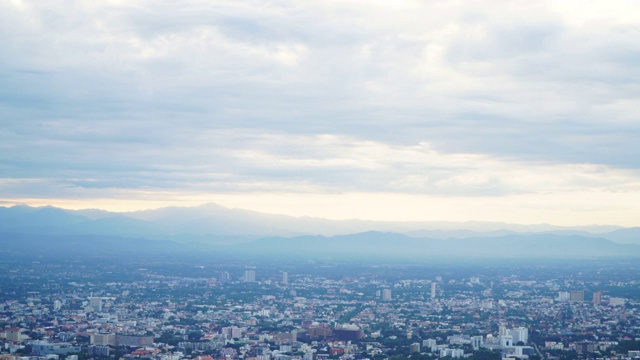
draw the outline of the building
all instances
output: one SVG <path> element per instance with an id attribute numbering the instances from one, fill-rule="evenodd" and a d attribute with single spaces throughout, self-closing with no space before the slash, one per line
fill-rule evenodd
<path id="1" fill-rule="evenodd" d="M 21 329 L 19 328 L 11 327 L 6 329 L 6 334 L 5 336 L 6 340 L 11 341 L 18 342 L 22 341 L 21 333 Z"/>
<path id="2" fill-rule="evenodd" d="M 32 353 L 37 356 L 44 356 L 52 354 L 57 355 L 64 355 L 81 352 L 81 347 L 73 345 L 69 343 L 50 343 L 43 341 L 36 341 L 32 343 Z"/>
<path id="3" fill-rule="evenodd" d="M 420 343 L 415 342 L 417 343 L 412 343 L 411 346 L 410 352 L 413 353 L 420 353 L 421 348 Z"/>
<path id="4" fill-rule="evenodd" d="M 276 345 L 287 344 L 293 344 L 298 341 L 297 340 L 297 335 L 298 335 L 296 330 L 292 330 L 291 332 L 282 332 L 278 333 L 273 336 L 273 340 L 274 340 Z"/>
<path id="5" fill-rule="evenodd" d="M 533 347 L 527 346 L 516 346 L 515 349 L 515 355 L 518 356 L 528 356 L 535 355 L 535 350 Z"/>
<path id="6" fill-rule="evenodd" d="M 391 289 L 383 289 L 382 292 L 382 300 L 385 301 L 391 301 L 392 299 L 392 294 Z"/>
<path id="7" fill-rule="evenodd" d="M 225 271 L 222 271 L 218 273 L 218 282 L 223 283 L 229 282 L 230 278 L 229 272 Z"/>
<path id="8" fill-rule="evenodd" d="M 99 346 L 91 345 L 87 347 L 87 352 L 90 356 L 94 356 L 109 357 L 110 353 L 110 349 L 109 346 Z"/>
<path id="9" fill-rule="evenodd" d="M 505 324 L 500 324 L 499 327 L 499 332 L 498 334 L 500 338 L 501 338 L 508 335 L 507 330 L 508 332 L 508 330 Z"/>
<path id="10" fill-rule="evenodd" d="M 614 297 L 610 297 L 609 300 L 609 305 L 612 306 L 621 306 L 625 305 L 626 301 L 626 299 L 624 298 Z"/>
<path id="11" fill-rule="evenodd" d="M 464 350 L 462 349 L 452 349 L 446 348 L 448 349 L 442 349 L 440 352 L 440 357 L 443 357 L 448 356 L 454 358 L 460 358 L 464 356 Z"/>
<path id="12" fill-rule="evenodd" d="M 124 334 L 116 334 L 116 346 L 140 347 L 151 346 L 154 342 L 154 337 L 152 336 L 127 335 Z"/>
<path id="13" fill-rule="evenodd" d="M 430 339 L 432 338 L 425 340 L 422 341 L 422 347 L 427 348 L 428 348 L 432 351 L 434 351 L 434 349 L 437 345 L 437 343 L 435 339 Z"/>
<path id="14" fill-rule="evenodd" d="M 242 329 L 236 326 L 231 326 L 229 327 L 224 327 L 221 329 L 221 333 L 227 337 L 225 338 L 231 339 L 235 339 L 233 338 L 240 339 L 242 336 Z"/>
<path id="15" fill-rule="evenodd" d="M 288 283 L 288 274 L 287 272 L 283 272 L 282 275 L 282 283 L 283 285 L 287 285 Z"/>
<path id="16" fill-rule="evenodd" d="M 507 331 L 507 335 L 511 336 L 512 338 L 513 344 L 516 345 L 520 342 L 524 343 L 522 344 L 527 344 L 528 340 L 528 329 L 524 327 L 520 327 L 515 329 L 511 329 Z"/>
<path id="17" fill-rule="evenodd" d="M 245 270 L 244 277 L 244 281 L 247 282 L 255 282 L 256 277 L 255 270 Z"/>
<path id="18" fill-rule="evenodd" d="M 325 340 L 333 334 L 332 330 L 331 329 L 327 327 L 316 326 L 312 326 L 307 329 L 307 336 L 309 340 L 321 340 L 319 339 Z"/>
<path id="19" fill-rule="evenodd" d="M 500 337 L 500 345 L 503 347 L 510 347 L 514 345 L 512 336 L 508 335 L 506 335 Z"/>
<path id="20" fill-rule="evenodd" d="M 601 291 L 597 291 L 593 293 L 592 302 L 593 305 L 600 305 L 602 301 L 602 293 Z"/>
<path id="21" fill-rule="evenodd" d="M 474 336 L 472 337 L 471 338 L 471 344 L 474 350 L 478 350 L 483 344 L 483 336 Z"/>
<path id="22" fill-rule="evenodd" d="M 574 290 L 570 291 L 570 302 L 574 303 L 577 302 L 584 302 L 584 291 L 580 290 Z"/>
<path id="23" fill-rule="evenodd" d="M 98 311 L 98 312 L 102 311 L 102 305 L 103 305 L 101 297 L 89 297 L 89 306 L 93 308 L 94 311 Z"/>
<path id="24" fill-rule="evenodd" d="M 90 338 L 90 342 L 92 345 L 103 346 L 112 345 L 112 346 L 116 344 L 116 334 L 114 333 L 97 333 L 95 334 L 91 334 Z"/>
<path id="25" fill-rule="evenodd" d="M 568 302 L 570 299 L 570 293 L 566 291 L 559 291 L 557 300 L 560 302 Z"/>
<path id="26" fill-rule="evenodd" d="M 59 300 L 54 300 L 53 305 L 53 310 L 55 311 L 59 311 L 62 307 L 62 302 Z"/>
<path id="27" fill-rule="evenodd" d="M 437 297 L 437 284 L 434 282 L 432 282 L 431 285 L 431 298 L 434 299 Z"/>
<path id="28" fill-rule="evenodd" d="M 363 330 L 358 327 L 354 325 L 342 325 L 333 330 L 333 337 L 338 340 L 345 341 L 350 341 L 355 342 L 363 338 L 364 338 L 364 334 Z"/>
<path id="29" fill-rule="evenodd" d="M 595 344 L 591 342 L 581 342 L 575 344 L 576 352 L 579 354 L 589 353 L 593 353 L 595 350 Z"/>

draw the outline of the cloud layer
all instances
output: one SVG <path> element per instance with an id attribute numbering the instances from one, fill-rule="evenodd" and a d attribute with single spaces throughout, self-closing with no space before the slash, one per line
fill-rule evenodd
<path id="1" fill-rule="evenodd" d="M 463 2 L 373 1 L 99 1 L 0 1 L 0 184 L 0 196 L 6 201 L 41 203 L 81 202 L 91 207 L 105 201 L 174 203 L 221 200 L 229 205 L 302 215 L 385 218 L 396 216 L 390 208 L 368 215 L 333 198 L 358 194 L 370 199 L 379 198 L 421 211 L 422 196 L 439 205 L 457 203 L 459 219 L 453 207 L 449 214 L 455 221 L 483 217 L 498 221 L 526 207 L 516 222 L 546 221 L 631 223 L 632 200 L 640 199 L 640 123 L 636 115 L 640 102 L 640 8 L 636 2 L 583 2 L 467 1 Z M 597 215 L 584 217 L 585 197 L 598 201 Z M 281 200 L 281 207 L 249 202 L 247 197 Z M 323 206 L 301 206 L 324 197 Z M 502 202 L 502 211 L 481 210 Z M 550 220 L 541 215 L 555 208 Z M 473 211 L 460 210 L 469 203 Z"/>

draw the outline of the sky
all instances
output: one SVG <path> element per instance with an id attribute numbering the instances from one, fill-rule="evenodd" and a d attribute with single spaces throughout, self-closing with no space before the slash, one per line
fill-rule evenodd
<path id="1" fill-rule="evenodd" d="M 406 0 L 384 1 L 248 1 L 152 0 L 42 1 L 0 0 L 0 205 L 52 205 L 71 209 L 96 208 L 119 211 L 209 203 L 273 213 L 334 219 L 488 221 L 566 225 L 609 224 L 640 227 L 640 4 L 636 1 L 428 1 Z"/>

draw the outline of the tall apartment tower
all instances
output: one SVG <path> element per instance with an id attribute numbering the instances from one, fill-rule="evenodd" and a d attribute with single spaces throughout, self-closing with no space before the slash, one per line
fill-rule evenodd
<path id="1" fill-rule="evenodd" d="M 593 305 L 597 305 L 601 304 L 602 300 L 602 293 L 601 291 L 597 291 L 593 293 L 593 296 L 592 301 Z"/>
<path id="2" fill-rule="evenodd" d="M 245 270 L 244 277 L 244 281 L 247 282 L 255 282 L 255 270 Z"/>
<path id="3" fill-rule="evenodd" d="M 499 337 L 502 337 L 507 336 L 508 332 L 507 326 L 503 323 L 502 322 L 499 326 L 499 334 L 498 332 Z"/>
<path id="4" fill-rule="evenodd" d="M 392 299 L 392 294 L 391 289 L 383 289 L 382 292 L 382 300 L 385 301 L 391 301 Z"/>
<path id="5" fill-rule="evenodd" d="M 229 272 L 225 271 L 220 271 L 218 274 L 218 282 L 223 283 L 229 282 L 230 278 Z"/>
<path id="6" fill-rule="evenodd" d="M 98 312 L 102 311 L 102 298 L 100 297 L 89 297 L 89 304 L 93 309 L 94 311 L 98 311 Z"/>
<path id="7" fill-rule="evenodd" d="M 431 285 L 431 298 L 434 299 L 437 297 L 437 284 L 434 282 L 432 282 Z"/>
<path id="8" fill-rule="evenodd" d="M 471 339 L 472 346 L 474 350 L 479 350 L 480 348 L 483 344 L 483 336 L 472 336 Z"/>
<path id="9" fill-rule="evenodd" d="M 287 285 L 288 283 L 288 272 L 283 272 L 282 275 L 282 284 Z"/>

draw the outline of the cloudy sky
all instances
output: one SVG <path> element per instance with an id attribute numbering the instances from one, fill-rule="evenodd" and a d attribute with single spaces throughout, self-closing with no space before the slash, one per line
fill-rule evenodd
<path id="1" fill-rule="evenodd" d="M 0 205 L 24 204 L 119 210 L 195 205 L 208 202 L 266 212 L 340 219 L 349 218 L 397 220 L 485 220 L 521 223 L 640 225 L 640 4 L 636 1 L 431 1 L 403 0 L 201 1 L 197 0 L 47 1 L 0 0 Z"/>

